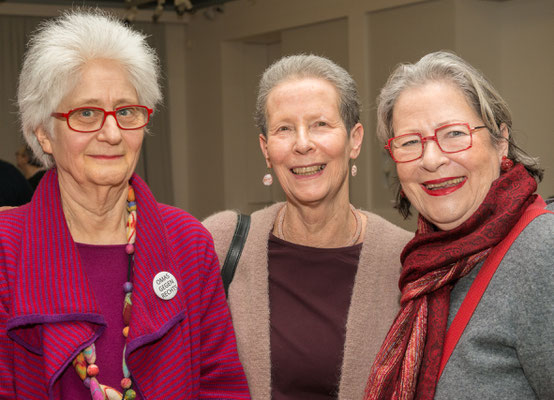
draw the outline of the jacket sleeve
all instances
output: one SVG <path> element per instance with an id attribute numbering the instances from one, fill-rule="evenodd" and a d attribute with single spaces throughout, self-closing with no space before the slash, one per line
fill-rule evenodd
<path id="1" fill-rule="evenodd" d="M 222 267 L 232 240 L 235 228 L 237 224 L 238 214 L 234 211 L 227 210 L 213 215 L 202 221 L 203 224 L 213 237 L 214 247 L 218 257 L 220 268 Z"/>
<path id="2" fill-rule="evenodd" d="M 201 286 L 201 303 L 203 307 L 200 323 L 201 360 L 200 399 L 250 399 L 247 383 L 243 369 L 238 357 L 235 337 L 229 312 L 226 302 L 220 275 L 218 259 L 213 248 L 213 242 L 208 233 L 207 248 L 205 254 L 205 280 Z"/>
<path id="3" fill-rule="evenodd" d="M 521 272 L 510 290 L 514 291 L 514 315 L 515 327 L 514 331 L 517 338 L 517 355 L 525 375 L 536 394 L 538 399 L 554 399 L 554 335 L 553 331 L 554 321 L 554 279 L 553 275 L 554 265 L 554 214 L 546 214 L 536 218 L 520 236 L 517 243 L 512 246 L 511 251 L 517 252 L 515 257 L 515 269 Z"/>
<path id="4" fill-rule="evenodd" d="M 12 341 L 7 334 L 7 323 L 9 316 L 9 283 L 7 279 L 7 272 L 6 250 L 0 240 L 0 399 L 10 399 L 15 398 L 13 383 L 13 350 Z"/>

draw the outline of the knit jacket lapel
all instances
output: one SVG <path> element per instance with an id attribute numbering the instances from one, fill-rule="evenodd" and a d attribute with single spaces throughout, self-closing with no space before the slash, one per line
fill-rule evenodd
<path id="1" fill-rule="evenodd" d="M 127 348 L 127 352 L 131 353 L 136 348 L 154 340 L 160 339 L 156 335 L 162 330 L 169 329 L 166 325 L 172 321 L 176 323 L 183 319 L 186 314 L 186 307 L 183 290 L 178 290 L 176 295 L 170 300 L 162 300 L 155 293 L 153 287 L 154 277 L 160 272 L 170 272 L 175 278 L 182 288 L 182 279 L 180 271 L 174 262 L 168 242 L 168 237 L 159 212 L 158 205 L 148 187 L 140 177 L 135 175 L 130 179 L 136 195 L 138 220 L 137 229 L 133 290 L 133 313 L 131 319 L 131 326 Z"/>
<path id="2" fill-rule="evenodd" d="M 25 229 L 18 258 L 12 295 L 13 305 L 7 327 L 9 336 L 29 351 L 42 357 L 44 361 L 44 378 L 50 393 L 54 382 L 64 368 L 75 356 L 79 349 L 92 342 L 102 333 L 106 325 L 84 273 L 76 246 L 70 234 L 63 214 L 56 170 L 51 170 L 45 174 L 28 208 L 24 224 Z"/>

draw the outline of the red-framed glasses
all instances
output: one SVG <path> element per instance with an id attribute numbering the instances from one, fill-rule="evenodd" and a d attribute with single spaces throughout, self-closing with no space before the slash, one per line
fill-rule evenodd
<path id="1" fill-rule="evenodd" d="M 65 118 L 68 126 L 73 131 L 85 133 L 96 132 L 102 128 L 108 115 L 112 115 L 116 121 L 118 127 L 123 130 L 134 130 L 139 129 L 147 125 L 153 110 L 145 106 L 139 105 L 128 105 L 119 107 L 112 111 L 107 111 L 102 108 L 96 107 L 81 107 L 70 110 L 66 113 L 55 112 L 51 114 L 52 117 L 61 118 Z"/>
<path id="2" fill-rule="evenodd" d="M 389 139 L 385 147 L 389 152 L 393 160 L 397 163 L 402 163 L 414 161 L 422 157 L 425 143 L 429 141 L 435 141 L 442 152 L 450 154 L 464 151 L 472 147 L 472 133 L 479 129 L 486 128 L 486 126 L 478 126 L 471 128 L 468 123 L 455 123 L 442 126 L 434 130 L 434 135 L 425 137 L 417 132 L 400 135 Z"/>

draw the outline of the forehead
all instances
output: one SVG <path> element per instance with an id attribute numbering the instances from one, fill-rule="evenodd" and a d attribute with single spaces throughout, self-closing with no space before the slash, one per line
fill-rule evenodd
<path id="1" fill-rule="evenodd" d="M 99 59 L 90 61 L 83 65 L 78 74 L 74 85 L 63 98 L 61 102 L 63 104 L 81 105 L 80 103 L 84 102 L 93 103 L 91 105 L 111 102 L 120 100 L 137 101 L 137 93 L 135 88 L 131 82 L 127 70 L 120 63 L 113 60 Z"/>
<path id="2" fill-rule="evenodd" d="M 281 111 L 285 108 L 292 108 L 301 106 L 310 107 L 308 106 L 331 108 L 338 110 L 338 92 L 335 86 L 327 80 L 320 78 L 309 77 L 305 78 L 292 78 L 280 83 L 273 88 L 268 95 L 266 107 L 268 114 L 272 112 Z"/>
<path id="3" fill-rule="evenodd" d="M 446 81 L 431 81 L 418 86 L 410 87 L 401 92 L 397 99 L 393 108 L 392 119 L 393 130 L 405 128 L 419 129 L 435 127 L 436 128 L 441 125 L 456 122 L 473 122 L 480 117 L 468 100 L 464 92 L 456 84 Z"/>

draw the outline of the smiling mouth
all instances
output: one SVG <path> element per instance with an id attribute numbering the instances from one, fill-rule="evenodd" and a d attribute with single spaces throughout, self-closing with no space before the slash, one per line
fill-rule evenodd
<path id="1" fill-rule="evenodd" d="M 423 186 L 428 190 L 435 190 L 444 189 L 457 186 L 458 185 L 463 182 L 466 178 L 464 177 L 458 177 L 460 178 L 451 179 L 443 182 L 427 184 L 423 183 Z"/>
<path id="2" fill-rule="evenodd" d="M 323 164 L 321 165 L 320 165 L 305 167 L 292 168 L 291 171 L 296 175 L 312 175 L 317 173 L 325 169 L 326 165 L 327 164 Z"/>

